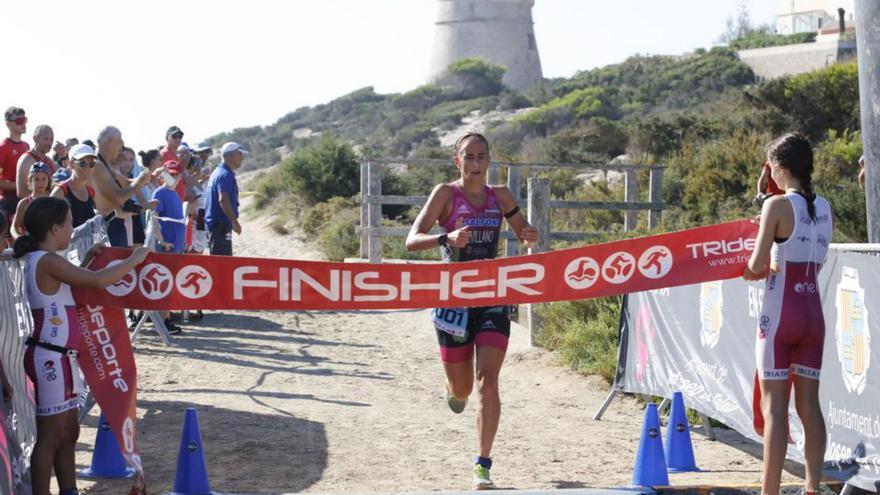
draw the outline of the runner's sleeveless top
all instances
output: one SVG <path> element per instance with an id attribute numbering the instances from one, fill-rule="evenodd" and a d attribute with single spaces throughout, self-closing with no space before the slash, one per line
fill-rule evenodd
<path id="1" fill-rule="evenodd" d="M 460 248 L 450 246 L 440 247 L 444 262 L 458 262 L 485 259 L 491 259 L 497 256 L 499 238 L 503 215 L 493 189 L 488 186 L 484 186 L 486 193 L 486 204 L 482 207 L 476 207 L 468 201 L 459 185 L 456 183 L 452 185 L 454 196 L 452 213 L 442 226 L 445 232 L 449 233 L 465 226 L 470 226 L 470 241 L 466 247 Z"/>
<path id="2" fill-rule="evenodd" d="M 814 201 L 815 221 L 809 216 L 807 200 L 798 193 L 789 192 L 785 195 L 793 210 L 795 221 L 794 228 L 788 239 L 783 242 L 774 242 L 771 257 L 778 260 L 778 272 L 769 274 L 766 280 L 763 304 L 758 325 L 758 338 L 756 350 L 757 363 L 762 379 L 786 379 L 790 368 L 797 374 L 817 378 L 821 365 L 825 328 L 817 280 L 818 272 L 825 260 L 832 236 L 832 220 L 830 204 L 818 195 Z"/>
<path id="3" fill-rule="evenodd" d="M 36 276 L 37 264 L 47 251 L 36 251 L 28 254 L 25 269 L 27 298 L 31 309 L 34 325 L 33 338 L 40 341 L 72 349 L 77 349 L 80 343 L 81 333 L 74 300 L 69 285 L 61 283 L 57 292 L 52 295 L 44 294 L 37 285 Z"/>

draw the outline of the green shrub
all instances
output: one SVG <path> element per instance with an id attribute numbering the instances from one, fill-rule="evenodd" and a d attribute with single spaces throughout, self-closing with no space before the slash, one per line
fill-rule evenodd
<path id="1" fill-rule="evenodd" d="M 744 36 L 734 40 L 728 44 L 731 49 L 739 50 L 769 47 L 814 42 L 818 33 L 812 32 L 797 33 L 789 35 L 781 35 L 770 33 L 763 31 L 752 31 Z"/>
<path id="2" fill-rule="evenodd" d="M 316 238 L 325 226 L 329 224 L 334 217 L 339 212 L 357 208 L 357 206 L 354 200 L 349 198 L 335 197 L 325 202 L 315 204 L 305 210 L 302 216 L 301 227 L 306 234 L 311 238 Z M 358 216 L 357 223 L 360 221 Z"/>
<path id="3" fill-rule="evenodd" d="M 360 223 L 359 210 L 354 208 L 337 211 L 320 229 L 317 239 L 317 243 L 320 249 L 330 261 L 341 261 L 348 257 L 354 257 L 358 255 L 360 248 L 360 237 L 355 230 L 355 226 Z"/>
<path id="4" fill-rule="evenodd" d="M 600 375 L 610 384 L 613 380 L 617 363 L 617 356 L 620 297 L 606 298 L 559 302 L 539 305 L 538 312 L 542 320 L 542 329 L 537 340 L 542 347 L 552 351 L 557 351 L 562 362 L 580 373 Z"/>
<path id="5" fill-rule="evenodd" d="M 502 80 L 505 71 L 503 67 L 495 65 L 482 58 L 464 58 L 450 64 L 445 72 L 438 80 L 439 85 L 454 88 L 462 99 L 494 95 L 498 95 L 504 87 Z"/>
<path id="6" fill-rule="evenodd" d="M 302 198 L 308 204 L 315 204 L 337 196 L 349 197 L 359 192 L 360 184 L 360 173 L 359 164 L 351 146 L 327 135 L 316 144 L 302 149 L 280 164 L 282 180 L 289 185 L 292 192 Z"/>

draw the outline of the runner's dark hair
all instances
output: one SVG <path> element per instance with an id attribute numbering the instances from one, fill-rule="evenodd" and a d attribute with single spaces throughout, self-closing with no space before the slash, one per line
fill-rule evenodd
<path id="1" fill-rule="evenodd" d="M 806 199 L 810 218 L 815 221 L 815 207 L 814 202 L 816 197 L 812 185 L 812 175 L 814 168 L 814 160 L 812 146 L 808 139 L 799 132 L 791 132 L 776 139 L 769 145 L 768 157 L 771 161 L 788 170 L 800 182 L 803 189 L 802 196 Z"/>
<path id="2" fill-rule="evenodd" d="M 40 243 L 46 239 L 47 235 L 55 225 L 61 225 L 66 221 L 70 208 L 66 200 L 53 197 L 41 197 L 35 199 L 29 204 L 24 217 L 25 234 L 15 240 L 13 247 L 13 254 L 15 258 L 19 258 L 38 249 Z"/>
<path id="3" fill-rule="evenodd" d="M 488 154 L 489 150 L 489 144 L 487 139 L 480 133 L 476 131 L 468 131 L 456 140 L 454 149 L 456 154 L 458 154 L 462 145 L 463 145 L 465 141 L 472 138 L 477 140 L 484 144 L 484 145 Z"/>

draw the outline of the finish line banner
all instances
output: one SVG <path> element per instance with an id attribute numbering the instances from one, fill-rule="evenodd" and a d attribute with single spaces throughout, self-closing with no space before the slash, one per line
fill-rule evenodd
<path id="1" fill-rule="evenodd" d="M 360 264 L 176 254 L 150 254 L 145 261 L 115 284 L 104 289 L 73 289 L 77 303 L 152 310 L 217 309 L 266 310 L 335 310 L 390 309 L 508 305 L 592 298 L 739 277 L 753 248 L 758 227 L 747 219 L 677 232 L 518 257 L 458 263 L 418 264 Z M 128 250 L 107 248 L 97 258 L 98 267 L 128 257 Z"/>

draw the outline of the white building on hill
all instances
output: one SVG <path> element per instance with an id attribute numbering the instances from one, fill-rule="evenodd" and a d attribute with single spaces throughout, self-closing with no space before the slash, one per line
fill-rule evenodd
<path id="1" fill-rule="evenodd" d="M 806 32 L 818 32 L 829 31 L 835 33 L 839 31 L 839 16 L 838 9 L 844 9 L 844 18 L 847 28 L 854 27 L 854 6 L 855 0 L 778 0 L 779 7 L 776 25 L 776 33 L 785 35 Z"/>

